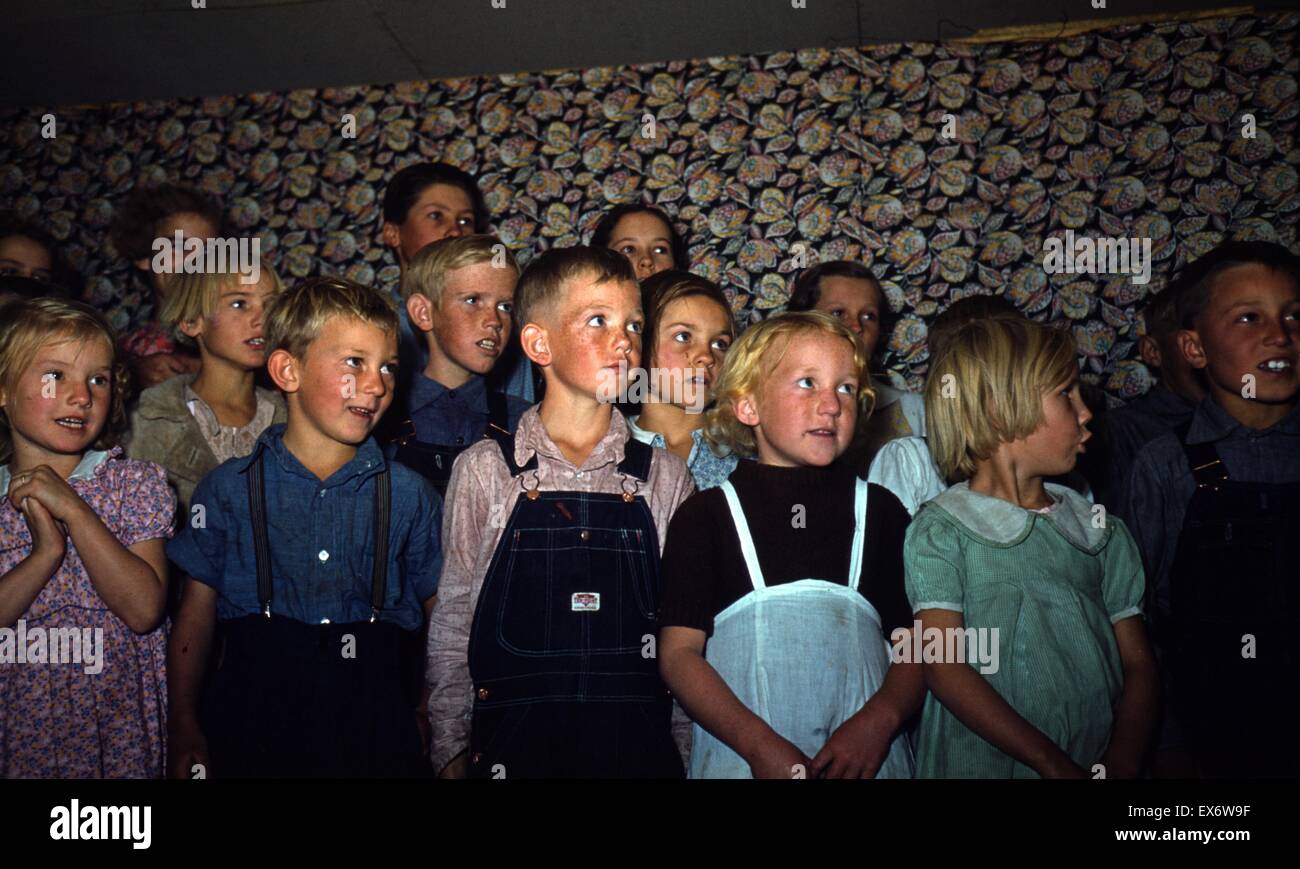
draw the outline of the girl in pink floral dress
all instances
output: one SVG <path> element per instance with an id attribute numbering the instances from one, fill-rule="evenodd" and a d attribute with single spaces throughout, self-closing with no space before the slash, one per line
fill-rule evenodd
<path id="1" fill-rule="evenodd" d="M 81 303 L 52 299 L 10 301 L 0 307 L 0 578 L 0 777 L 160 777 L 164 769 L 166 721 L 164 612 L 167 574 L 164 543 L 171 536 L 175 498 L 159 465 L 127 459 L 108 440 L 121 420 L 125 373 L 115 355 L 113 333 L 101 315 Z"/>

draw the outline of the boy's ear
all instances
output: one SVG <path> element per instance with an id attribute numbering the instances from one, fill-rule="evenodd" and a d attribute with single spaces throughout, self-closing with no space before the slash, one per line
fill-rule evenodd
<path id="1" fill-rule="evenodd" d="M 134 267 L 141 271 L 147 272 L 151 270 L 152 258 L 146 257 L 133 261 Z"/>
<path id="2" fill-rule="evenodd" d="M 382 225 L 382 238 L 386 246 L 396 251 L 400 251 L 400 227 L 396 224 L 386 221 Z"/>
<path id="3" fill-rule="evenodd" d="M 752 395 L 747 394 L 732 400 L 732 409 L 737 419 L 746 426 L 756 426 L 760 423 L 757 405 Z"/>
<path id="4" fill-rule="evenodd" d="M 301 375 L 299 361 L 285 349 L 281 348 L 272 352 L 267 360 L 267 370 L 276 387 L 286 394 L 290 394 L 299 390 L 301 385 Z"/>
<path id="5" fill-rule="evenodd" d="M 1189 364 L 1194 368 L 1203 369 L 1208 366 L 1208 358 L 1205 352 L 1199 333 L 1195 330 L 1180 330 L 1177 336 L 1178 347 Z"/>
<path id="6" fill-rule="evenodd" d="M 431 332 L 433 328 L 433 314 L 434 306 L 432 300 L 427 296 L 421 293 L 414 293 L 406 300 L 405 305 L 411 324 L 421 332 Z"/>
<path id="7" fill-rule="evenodd" d="M 1139 338 L 1138 345 L 1139 353 L 1142 360 L 1148 367 L 1157 368 L 1161 367 L 1161 352 L 1158 344 L 1150 335 L 1145 335 Z"/>
<path id="8" fill-rule="evenodd" d="M 520 332 L 521 345 L 526 356 L 534 363 L 541 367 L 549 366 L 552 361 L 552 353 L 549 347 L 549 338 L 545 328 L 535 323 L 527 323 Z"/>

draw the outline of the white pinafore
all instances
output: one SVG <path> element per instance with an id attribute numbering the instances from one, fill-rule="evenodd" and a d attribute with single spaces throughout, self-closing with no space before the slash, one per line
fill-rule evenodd
<path id="1" fill-rule="evenodd" d="M 858 479 L 855 501 L 855 529 L 847 585 L 811 578 L 767 588 L 740 502 L 730 481 L 720 487 L 728 501 L 753 589 L 718 615 L 704 656 L 742 703 L 812 759 L 841 724 L 858 711 L 883 683 L 891 659 L 878 612 L 858 590 L 866 528 L 868 482 Z M 737 753 L 696 724 L 688 774 L 693 778 L 751 778 L 750 766 Z M 896 736 L 876 777 L 880 778 L 910 778 L 913 774 L 913 756 L 905 735 Z"/>

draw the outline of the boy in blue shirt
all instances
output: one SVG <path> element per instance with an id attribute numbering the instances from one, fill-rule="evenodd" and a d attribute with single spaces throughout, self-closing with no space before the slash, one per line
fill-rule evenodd
<path id="1" fill-rule="evenodd" d="M 444 495 L 455 458 L 492 429 L 511 433 L 529 403 L 515 396 L 489 389 L 486 379 L 509 346 L 512 335 L 514 297 L 520 269 L 500 239 L 485 234 L 448 237 L 425 246 L 412 258 L 403 275 L 402 292 L 409 321 L 427 345 L 427 363 L 422 371 L 409 378 L 409 393 L 403 396 L 406 415 L 388 455 L 426 477 Z"/>
<path id="2" fill-rule="evenodd" d="M 1300 519 L 1300 260 L 1278 244 L 1230 241 L 1188 266 L 1178 300 L 1179 348 L 1189 364 L 1203 372 L 1208 392 L 1184 427 L 1151 440 L 1137 452 L 1116 510 L 1132 529 L 1146 565 L 1153 634 L 1167 677 L 1167 711 L 1157 768 L 1212 777 L 1300 776 L 1300 747 L 1292 733 L 1300 707 L 1300 656 L 1294 640 L 1300 628 L 1300 597 L 1293 538 Z"/>
<path id="3" fill-rule="evenodd" d="M 414 471 L 387 463 L 370 433 L 392 401 L 396 370 L 398 320 L 392 304 L 379 292 L 346 280 L 327 277 L 308 280 L 276 297 L 266 310 L 264 329 L 269 374 L 286 397 L 288 422 L 263 432 L 251 455 L 226 462 L 202 480 L 193 495 L 190 520 L 168 547 L 168 556 L 190 576 L 169 643 L 171 774 L 184 778 L 202 773 L 225 777 L 389 776 L 419 774 L 423 768 L 417 650 L 441 572 L 441 499 Z"/>

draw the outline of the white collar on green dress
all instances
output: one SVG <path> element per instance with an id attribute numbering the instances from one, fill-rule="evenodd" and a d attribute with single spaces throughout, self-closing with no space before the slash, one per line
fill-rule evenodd
<path id="1" fill-rule="evenodd" d="M 1089 554 L 1094 554 L 1102 548 L 1109 534 L 1104 512 L 1100 528 L 1094 521 L 1093 506 L 1082 496 L 1067 487 L 1049 483 L 1043 485 L 1055 505 L 1046 513 L 1024 509 L 1001 499 L 972 492 L 967 480 L 950 487 L 929 502 L 947 512 L 971 535 L 991 545 L 1006 546 L 1017 544 L 1029 534 L 1035 521 L 1047 521 L 1072 545 Z"/>
<path id="2" fill-rule="evenodd" d="M 92 479 L 97 468 L 110 457 L 112 451 L 104 451 L 90 450 L 85 453 L 72 473 L 68 478 L 69 482 L 76 480 L 87 480 Z M 0 498 L 8 494 L 10 482 L 10 473 L 8 465 L 0 466 Z"/>

